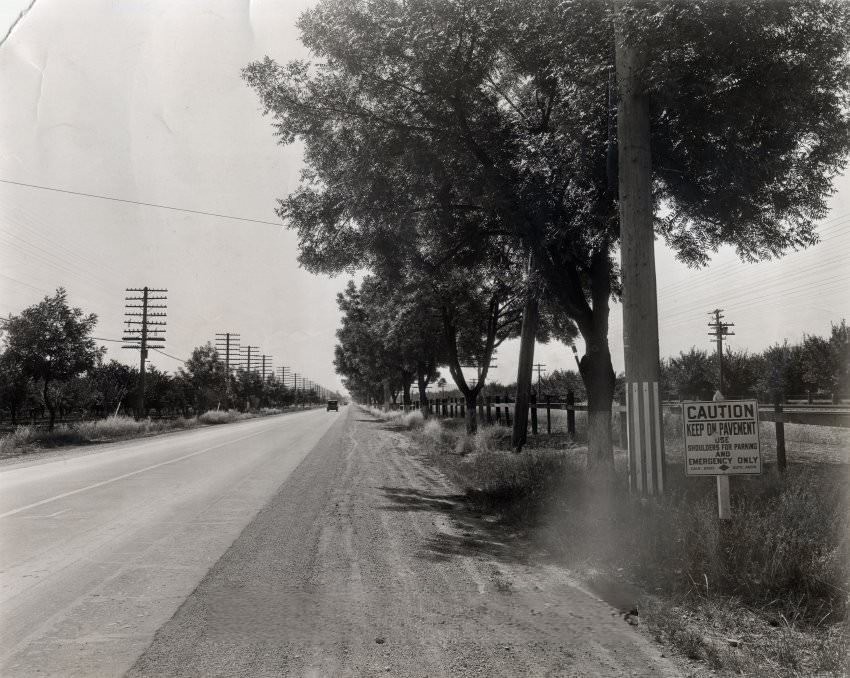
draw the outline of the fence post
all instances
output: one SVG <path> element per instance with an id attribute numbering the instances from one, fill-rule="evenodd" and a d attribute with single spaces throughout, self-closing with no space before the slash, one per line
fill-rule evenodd
<path id="1" fill-rule="evenodd" d="M 619 413 L 619 440 L 620 448 L 624 450 L 627 449 L 628 444 L 627 439 L 628 431 L 627 412 L 623 403 L 619 403 L 624 406 Z"/>
<path id="2" fill-rule="evenodd" d="M 465 418 L 466 411 L 466 406 L 465 399 L 459 399 L 459 406 L 460 418 Z"/>
<path id="3" fill-rule="evenodd" d="M 511 399 L 509 395 L 505 395 L 505 402 L 506 403 L 505 410 L 505 414 L 506 424 L 509 428 L 511 425 L 511 409 L 510 407 Z M 515 403 L 515 398 L 514 401 Z"/>
<path id="4" fill-rule="evenodd" d="M 576 430 L 575 425 L 575 395 L 573 391 L 569 390 L 566 396 L 567 422 L 568 434 L 574 438 Z"/>
<path id="5" fill-rule="evenodd" d="M 546 396 L 546 406 L 547 428 L 547 434 L 551 435 L 551 395 L 547 393 Z"/>
<path id="6" fill-rule="evenodd" d="M 774 399 L 774 410 L 776 449 L 777 467 L 780 473 L 784 473 L 787 465 L 785 444 L 784 425 L 783 410 L 780 397 L 777 394 Z"/>
<path id="7" fill-rule="evenodd" d="M 529 402 L 529 406 L 531 410 L 531 422 L 532 434 L 535 435 L 538 433 L 538 424 L 537 401 L 537 394 L 533 389 L 530 394 Z"/>
<path id="8" fill-rule="evenodd" d="M 485 397 L 486 407 L 486 420 L 488 424 L 492 424 L 492 418 L 491 405 L 492 397 L 488 395 Z"/>
<path id="9" fill-rule="evenodd" d="M 501 400 L 501 396 L 495 396 L 495 409 L 496 421 L 498 425 L 501 425 L 502 421 L 500 404 Z"/>

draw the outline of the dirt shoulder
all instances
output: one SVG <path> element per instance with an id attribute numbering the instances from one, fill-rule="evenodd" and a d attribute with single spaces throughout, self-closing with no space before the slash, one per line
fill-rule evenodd
<path id="1" fill-rule="evenodd" d="M 421 462 L 406 436 L 393 431 L 361 410 L 349 408 L 345 421 L 335 425 L 203 580 L 136 663 L 130 676 L 268 676 L 272 675 L 339 676 L 384 675 L 401 676 L 674 676 L 683 674 L 613 608 L 579 588 L 566 571 L 553 565 L 535 564 L 520 542 L 494 528 L 487 516 L 468 513 L 459 491 L 437 470 Z"/>

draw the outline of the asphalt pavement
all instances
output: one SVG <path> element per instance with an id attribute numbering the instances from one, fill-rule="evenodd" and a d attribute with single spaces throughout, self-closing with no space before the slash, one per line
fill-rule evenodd
<path id="1" fill-rule="evenodd" d="M 58 456 L 23 458 L 0 467 L 0 675 L 5 677 L 44 676 L 122 676 L 150 643 L 156 630 L 171 617 L 208 571 L 334 424 L 341 428 L 344 415 L 319 409 L 65 452 Z"/>

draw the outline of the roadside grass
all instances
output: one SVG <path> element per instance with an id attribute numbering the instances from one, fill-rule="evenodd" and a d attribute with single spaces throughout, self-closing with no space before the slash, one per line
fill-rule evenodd
<path id="1" fill-rule="evenodd" d="M 197 418 L 199 423 L 209 425 L 217 425 L 230 423 L 241 420 L 253 418 L 257 416 L 249 413 L 242 413 L 237 410 L 211 410 L 201 414 Z"/>
<path id="2" fill-rule="evenodd" d="M 413 410 L 406 412 L 399 410 L 391 410 L 385 411 L 379 408 L 368 406 L 363 406 L 368 412 L 377 418 L 386 422 L 395 427 L 410 430 L 422 428 L 425 422 L 424 418 L 421 412 L 417 410 Z"/>
<path id="3" fill-rule="evenodd" d="M 498 427 L 482 427 L 476 436 L 466 436 L 456 421 L 428 420 L 414 436 L 423 451 L 462 489 L 473 509 L 496 514 L 513 530 L 522 527 L 530 539 L 588 581 L 595 579 L 636 586 L 640 591 L 640 616 L 654 634 L 691 659 L 704 662 L 707 669 L 755 675 L 841 675 L 847 669 L 850 584 L 850 477 L 846 464 L 791 464 L 783 479 L 770 466 L 762 476 L 732 478 L 732 522 L 718 521 L 714 479 L 686 478 L 681 464 L 669 466 L 668 493 L 658 500 L 642 500 L 629 495 L 622 456 L 615 479 L 603 481 L 585 471 L 585 448 L 558 435 L 547 450 L 546 436 L 538 436 L 533 447 L 516 456 L 510 450 L 509 432 Z"/>
<path id="4" fill-rule="evenodd" d="M 42 449 L 110 442 L 211 425 L 224 424 L 242 420 L 283 413 L 284 409 L 264 408 L 254 413 L 242 413 L 235 410 L 212 410 L 195 417 L 155 420 L 148 419 L 138 420 L 125 416 L 111 416 L 104 419 L 57 425 L 51 433 L 45 428 L 29 426 L 19 426 L 12 432 L 0 438 L 0 458 L 10 457 L 33 452 Z"/>

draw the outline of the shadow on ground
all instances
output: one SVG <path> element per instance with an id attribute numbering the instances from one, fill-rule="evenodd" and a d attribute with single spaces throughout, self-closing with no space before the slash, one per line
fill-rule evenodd
<path id="1" fill-rule="evenodd" d="M 378 508 L 383 510 L 400 512 L 421 511 L 436 513 L 448 519 L 450 532 L 438 530 L 422 543 L 419 557 L 433 561 L 444 561 L 457 557 L 483 557 L 507 563 L 527 563 L 533 557 L 539 559 L 547 554 L 534 549 L 526 540 L 508 526 L 494 518 L 470 509 L 468 496 L 461 494 L 446 494 L 404 487 L 384 487 L 379 488 L 388 502 Z"/>

